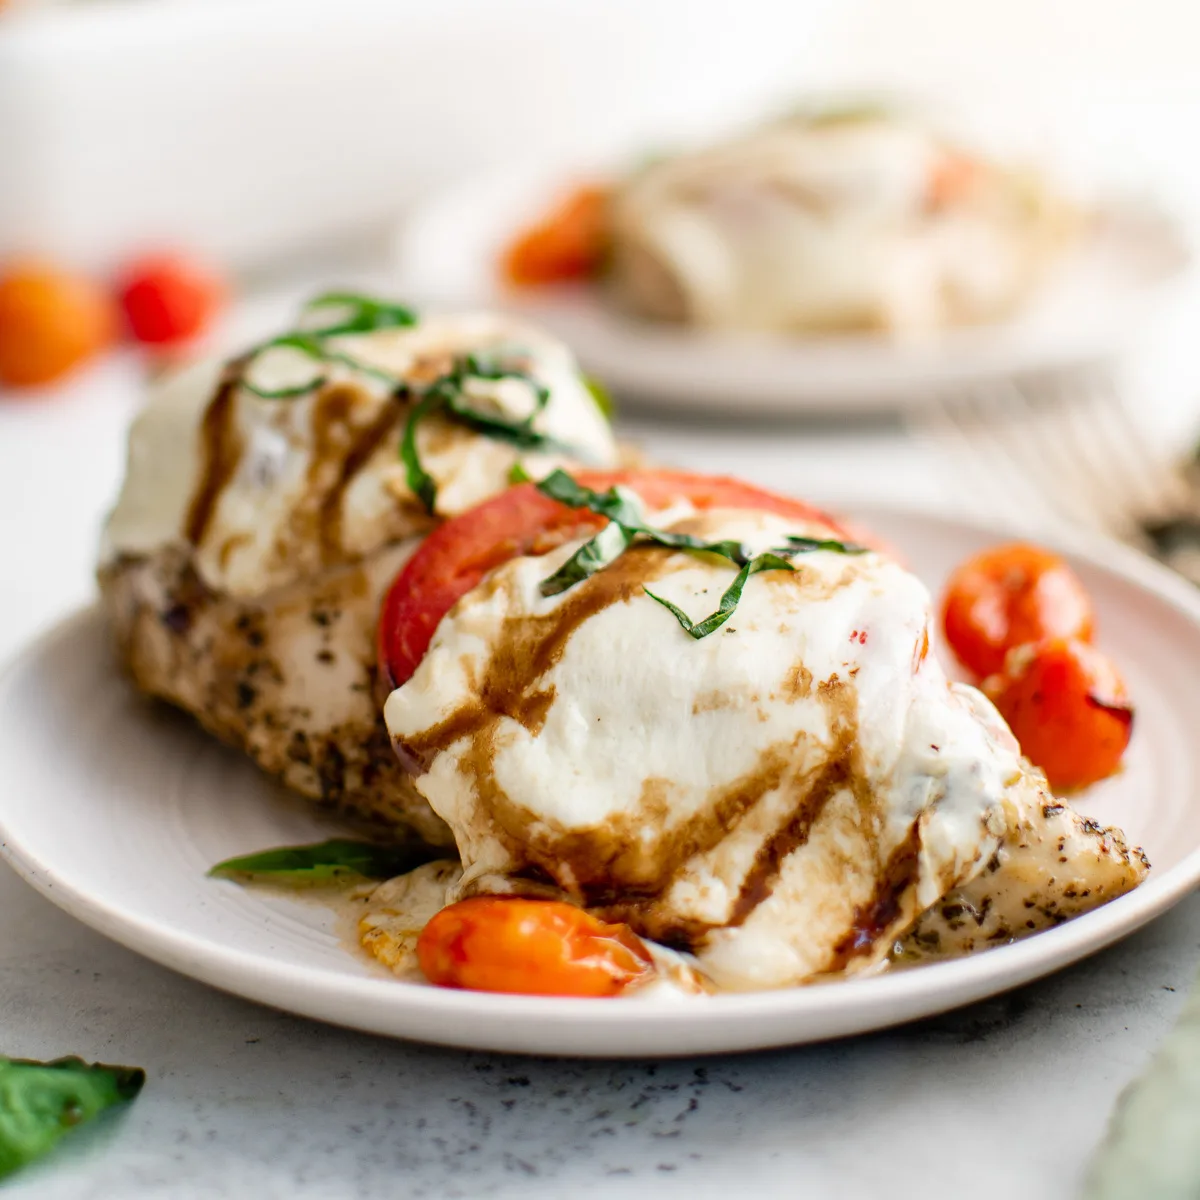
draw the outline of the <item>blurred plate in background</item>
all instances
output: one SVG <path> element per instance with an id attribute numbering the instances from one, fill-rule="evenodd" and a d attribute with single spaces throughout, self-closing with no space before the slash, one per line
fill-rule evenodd
<path id="1" fill-rule="evenodd" d="M 919 406 L 933 394 L 997 376 L 1032 373 L 1105 362 L 1121 351 L 1182 282 L 1192 261 L 1183 232 L 1170 218 L 1143 205 L 1112 203 L 1102 209 L 1078 250 L 1067 257 L 1021 314 L 1007 322 L 950 330 L 928 341 L 901 341 L 870 334 L 783 337 L 718 333 L 655 324 L 616 313 L 594 287 L 578 286 L 518 291 L 501 286 L 495 271 L 501 249 L 554 196 L 591 173 L 560 166 L 556 169 L 524 167 L 466 180 L 429 196 L 405 217 L 394 241 L 399 290 L 419 304 L 498 306 L 533 319 L 570 343 L 584 365 L 627 400 L 687 411 L 752 412 L 767 414 L 863 412 Z"/>

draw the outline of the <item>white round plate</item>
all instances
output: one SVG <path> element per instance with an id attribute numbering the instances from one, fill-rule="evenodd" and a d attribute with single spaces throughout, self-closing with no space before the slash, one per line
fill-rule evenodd
<path id="1" fill-rule="evenodd" d="M 1080 797 L 1077 807 L 1104 822 L 1119 824 L 1150 856 L 1153 871 L 1140 889 L 1080 918 L 1017 944 L 956 960 L 854 980 L 757 994 L 647 1001 L 545 999 L 448 991 L 387 978 L 339 938 L 332 912 L 314 903 L 206 878 L 206 868 L 229 855 L 327 838 L 331 829 L 181 717 L 143 700 L 118 676 L 100 615 L 92 609 L 67 622 L 27 650 L 0 681 L 0 850 L 17 871 L 52 901 L 101 932 L 161 963 L 230 992 L 301 1014 L 381 1034 L 493 1050 L 594 1056 L 685 1055 L 787 1045 L 881 1028 L 974 1001 L 1046 974 L 1112 942 L 1169 908 L 1200 881 L 1200 746 L 1194 736 L 1194 714 L 1200 710 L 1200 593 L 1141 556 L 1102 541 L 1072 556 L 1097 607 L 1101 643 L 1123 668 L 1139 713 L 1125 771 Z M 994 532 L 940 518 L 868 511 L 855 514 L 898 547 L 935 591 L 955 563 L 998 538 Z"/>
<path id="2" fill-rule="evenodd" d="M 504 288 L 495 270 L 502 248 L 578 176 L 559 170 L 525 168 L 469 180 L 431 196 L 408 213 L 397 233 L 393 248 L 399 288 L 415 302 L 445 307 L 473 305 L 501 308 L 533 319 L 571 344 L 584 366 L 631 404 L 640 401 L 690 412 L 784 414 L 829 414 L 918 407 L 938 392 L 997 376 L 1044 371 L 1109 360 L 1166 298 L 1191 262 L 1182 232 L 1163 214 L 1130 203 L 1105 209 L 1080 247 L 1055 270 L 1028 307 L 1011 321 L 949 331 L 923 342 L 901 342 L 878 334 L 814 336 L 740 335 L 691 330 L 629 318 L 612 309 L 597 289 L 585 285 L 528 290 Z"/>

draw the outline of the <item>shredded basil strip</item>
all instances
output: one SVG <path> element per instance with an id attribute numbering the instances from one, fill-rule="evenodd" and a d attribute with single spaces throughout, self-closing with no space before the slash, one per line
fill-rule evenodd
<path id="1" fill-rule="evenodd" d="M 419 422 L 430 412 L 434 411 L 441 403 L 439 397 L 426 395 L 413 409 L 406 423 L 401 440 L 400 456 L 405 468 L 407 487 L 420 501 L 427 512 L 433 513 L 437 494 L 436 482 L 424 468 L 420 460 L 416 444 L 416 432 Z"/>
<path id="2" fill-rule="evenodd" d="M 794 572 L 796 567 L 774 552 L 764 552 L 743 565 L 721 598 L 717 610 L 698 622 L 694 622 L 677 606 L 643 586 L 645 594 L 670 611 L 686 633 L 694 639 L 699 640 L 724 625 L 736 608 L 746 583 L 751 576 L 767 570 L 785 570 Z"/>
<path id="3" fill-rule="evenodd" d="M 508 482 L 512 485 L 518 485 L 523 483 L 532 482 L 533 478 L 526 469 L 519 458 L 510 469 L 508 476 Z"/>
<path id="4" fill-rule="evenodd" d="M 317 371 L 311 379 L 301 384 L 275 389 L 258 387 L 249 375 L 258 356 L 271 349 L 284 348 L 297 350 L 319 363 L 339 363 L 394 386 L 399 380 L 391 373 L 364 363 L 343 352 L 331 349 L 325 343 L 332 337 L 414 325 L 417 319 L 410 309 L 397 305 L 347 293 L 327 293 L 308 302 L 305 311 L 336 305 L 349 307 L 352 311 L 348 318 L 332 325 L 289 332 L 270 339 L 255 348 L 241 380 L 242 385 L 262 399 L 292 399 L 320 389 L 329 381 L 327 372 Z"/>
<path id="5" fill-rule="evenodd" d="M 468 354 L 455 359 L 450 370 L 433 380 L 420 391 L 422 398 L 409 415 L 401 441 L 401 457 L 405 466 L 408 485 L 428 512 L 433 513 L 437 495 L 436 484 L 421 463 L 416 443 L 416 430 L 422 419 L 436 411 L 442 411 L 465 426 L 493 440 L 502 441 L 520 450 L 553 451 L 579 458 L 587 458 L 587 453 L 535 430 L 532 425 L 550 401 L 550 390 L 528 372 L 509 366 L 490 356 Z M 471 379 L 487 381 L 517 380 L 527 385 L 534 394 L 534 405 L 528 416 L 518 420 L 474 407 L 466 398 L 466 386 Z M 402 386 L 400 395 L 410 393 L 413 388 Z"/>
<path id="6" fill-rule="evenodd" d="M 405 306 L 380 300 L 356 293 L 331 291 L 317 296 L 305 304 L 305 310 L 309 312 L 331 307 L 348 309 L 349 313 L 342 321 L 326 326 L 316 326 L 310 331 L 322 338 L 371 332 L 383 329 L 411 327 L 417 324 L 418 318 L 416 313 Z"/>
<path id="7" fill-rule="evenodd" d="M 63 1136 L 105 1111 L 135 1099 L 145 1085 L 145 1072 L 139 1068 L 86 1062 L 75 1056 L 44 1062 L 0 1057 L 0 1181 L 22 1167 L 48 1153 Z"/>
<path id="8" fill-rule="evenodd" d="M 864 546 L 853 543 L 848 543 L 835 539 L 820 539 L 804 536 L 790 534 L 785 536 L 789 549 L 793 552 L 805 553 L 819 551 L 826 551 L 854 555 L 863 554 L 869 552 L 869 547 Z"/>
<path id="9" fill-rule="evenodd" d="M 637 531 L 616 521 L 611 521 L 588 541 L 561 567 L 539 585 L 540 594 L 545 597 L 559 594 L 611 564 L 629 547 Z"/>
<path id="10" fill-rule="evenodd" d="M 742 543 L 732 540 L 708 542 L 690 535 L 673 533 L 645 525 L 642 503 L 634 493 L 615 486 L 603 494 L 581 486 L 567 473 L 559 468 L 536 485 L 543 494 L 573 508 L 585 508 L 607 518 L 609 523 L 577 550 L 558 570 L 540 583 L 539 591 L 546 598 L 563 592 L 614 562 L 639 537 L 665 548 L 714 554 L 741 568 L 722 598 L 717 611 L 698 622 L 692 622 L 678 607 L 644 587 L 646 594 L 671 611 L 691 637 L 699 639 L 723 625 L 736 607 L 749 576 L 770 569 L 796 570 L 788 559 L 796 554 L 823 551 L 851 554 L 865 553 L 868 548 L 834 539 L 820 539 L 798 535 L 785 535 L 787 545 L 755 555 Z"/>
<path id="11" fill-rule="evenodd" d="M 598 380 L 593 377 L 584 375 L 583 380 L 584 385 L 601 414 L 611 423 L 615 412 L 615 404 L 609 390 Z"/>
<path id="12" fill-rule="evenodd" d="M 253 383 L 249 373 L 253 366 L 253 359 L 243 374 L 242 385 L 263 399 L 287 399 L 306 394 L 323 386 L 329 377 L 320 371 L 310 380 L 298 385 L 274 389 L 261 388 Z M 324 349 L 316 338 L 304 333 L 292 333 L 279 336 L 259 346 L 255 352 L 255 357 L 271 349 L 279 348 L 296 349 L 319 363 L 326 361 Z"/>
<path id="13" fill-rule="evenodd" d="M 435 853 L 421 842 L 386 845 L 348 839 L 333 839 L 319 844 L 295 847 L 285 847 L 228 859 L 212 867 L 207 874 L 218 877 L 247 878 L 293 886 L 318 886 L 357 878 L 386 879 L 403 874 L 432 859 Z"/>

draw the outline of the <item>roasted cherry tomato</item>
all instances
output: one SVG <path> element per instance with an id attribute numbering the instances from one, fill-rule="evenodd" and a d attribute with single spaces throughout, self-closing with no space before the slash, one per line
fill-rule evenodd
<path id="1" fill-rule="evenodd" d="M 481 896 L 460 901 L 440 911 L 423 929 L 416 947 L 421 969 L 432 984 L 490 992 L 577 997 L 610 997 L 651 976 L 655 967 L 647 948 L 628 926 L 605 923 L 583 910 L 562 902 L 511 897 Z"/>
<path id="2" fill-rule="evenodd" d="M 11 266 L 0 278 L 0 383 L 15 386 L 46 384 L 59 379 L 109 345 L 115 338 L 118 322 L 114 306 L 104 290 L 85 279 L 42 264 L 30 262 Z"/>
<path id="3" fill-rule="evenodd" d="M 1051 638 L 1091 639 L 1093 626 L 1092 605 L 1080 581 L 1061 558 L 1030 544 L 1015 543 L 992 548 L 966 561 L 952 574 L 944 596 L 942 618 L 947 642 L 964 665 L 980 677 L 1002 671 L 1007 652 L 1014 647 Z"/>
<path id="4" fill-rule="evenodd" d="M 166 346 L 187 341 L 203 333 L 211 324 L 224 299 L 224 286 L 214 274 L 200 265 L 178 255 L 154 255 L 132 264 L 124 273 L 119 283 L 120 300 L 129 329 L 139 342 Z"/>
<path id="5" fill-rule="evenodd" d="M 593 534 L 606 520 L 586 510 L 573 509 L 543 495 L 533 483 L 518 485 L 438 527 L 398 574 L 383 603 L 378 636 L 378 655 L 388 691 L 409 679 L 424 656 L 437 625 L 456 601 L 481 582 L 485 575 L 516 556 L 545 553 L 570 539 Z M 631 488 L 652 508 L 686 499 L 698 509 L 724 507 L 763 510 L 827 526 L 835 536 L 848 537 L 832 517 L 811 506 L 729 478 L 665 471 L 582 471 L 574 476 L 581 485 L 599 491 L 619 484 Z"/>
<path id="6" fill-rule="evenodd" d="M 1114 664 L 1097 649 L 1079 640 L 1054 639 L 1010 651 L 1003 672 L 985 679 L 983 687 L 1009 725 L 1025 756 L 1044 771 L 1051 786 L 1059 791 L 1081 788 L 1115 773 L 1130 739 L 1134 714 L 1124 684 Z"/>
<path id="7" fill-rule="evenodd" d="M 522 233 L 506 252 L 502 263 L 503 275 L 508 282 L 519 285 L 538 285 L 582 279 L 594 275 L 601 265 L 607 242 L 607 218 L 608 192 L 600 187 L 586 186 L 578 189 L 563 200 L 537 224 Z"/>
<path id="8" fill-rule="evenodd" d="M 967 198 L 978 185 L 984 169 L 978 160 L 959 151 L 947 150 L 935 163 L 930 171 L 926 196 L 927 205 L 932 211 L 954 205 Z"/>

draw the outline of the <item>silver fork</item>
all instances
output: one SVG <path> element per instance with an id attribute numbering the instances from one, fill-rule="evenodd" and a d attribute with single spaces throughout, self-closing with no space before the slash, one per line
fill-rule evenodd
<path id="1" fill-rule="evenodd" d="M 946 469 L 957 475 L 962 506 L 977 516 L 1003 515 L 1025 527 L 1030 534 L 1073 526 L 1100 531 L 1154 553 L 1191 578 L 1200 581 L 1200 508 L 1195 487 L 1185 472 L 1158 452 L 1138 425 L 1108 372 L 1081 371 L 1030 381 L 999 380 L 974 386 L 970 392 L 937 396 L 910 418 L 910 430 L 936 447 Z"/>

